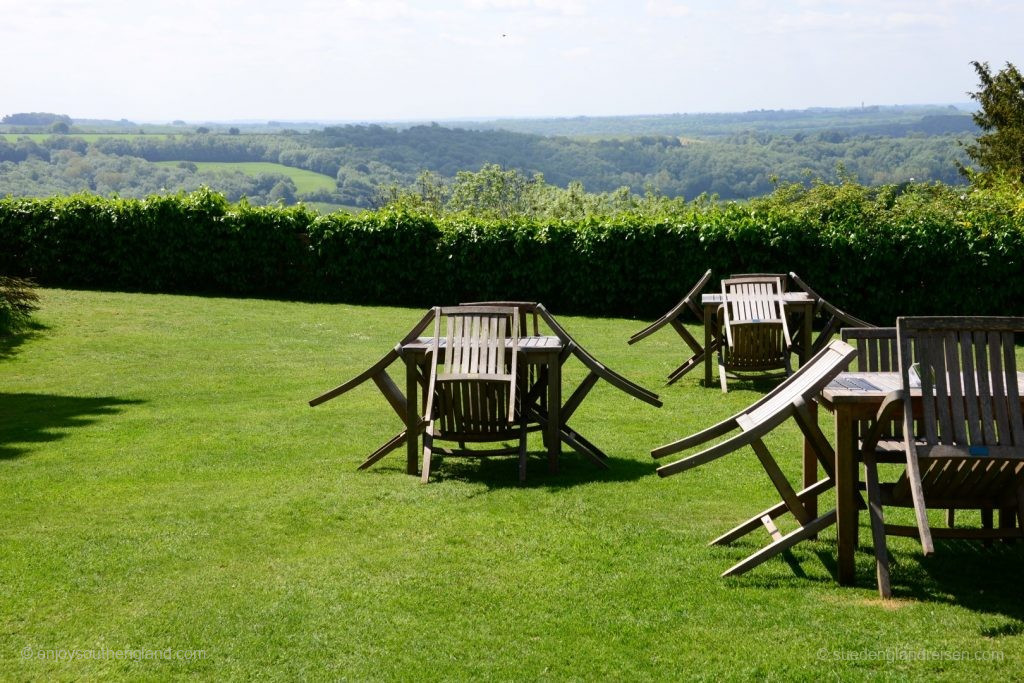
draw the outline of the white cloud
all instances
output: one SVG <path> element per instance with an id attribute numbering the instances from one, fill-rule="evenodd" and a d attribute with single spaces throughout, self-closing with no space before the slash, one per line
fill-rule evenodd
<path id="1" fill-rule="evenodd" d="M 585 46 L 580 46 L 561 51 L 564 59 L 571 60 L 583 60 L 589 58 L 593 52 L 592 48 Z"/>
<path id="2" fill-rule="evenodd" d="M 534 0 L 535 6 L 540 9 L 555 12 L 567 16 L 582 16 L 586 14 L 586 8 L 584 3 L 580 0 Z"/>
<path id="3" fill-rule="evenodd" d="M 532 4 L 530 0 L 464 0 L 464 4 L 467 8 L 480 11 L 507 10 L 526 8 Z"/>
<path id="4" fill-rule="evenodd" d="M 548 12 L 570 16 L 583 16 L 586 12 L 586 7 L 583 0 L 463 0 L 465 6 L 470 9 L 480 11 L 507 10 L 528 10 L 537 9 Z"/>
<path id="5" fill-rule="evenodd" d="M 689 16 L 692 12 L 691 8 L 687 5 L 669 0 L 648 0 L 645 5 L 645 9 L 646 13 L 654 17 L 669 18 L 679 18 Z"/>
<path id="6" fill-rule="evenodd" d="M 929 13 L 919 14 L 904 12 L 897 12 L 884 17 L 884 26 L 889 29 L 898 30 L 921 28 L 948 28 L 955 25 L 954 21 L 947 15 L 942 15 Z"/>

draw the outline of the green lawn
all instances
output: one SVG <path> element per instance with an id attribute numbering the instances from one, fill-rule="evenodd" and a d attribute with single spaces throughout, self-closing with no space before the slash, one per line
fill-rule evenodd
<path id="1" fill-rule="evenodd" d="M 291 178 L 295 183 L 297 192 L 301 193 L 322 190 L 332 191 L 337 188 L 335 179 L 326 175 L 307 170 L 269 162 L 194 162 L 199 171 L 237 171 L 253 176 L 264 174 L 282 174 Z M 179 161 L 167 161 L 165 162 L 154 162 L 160 165 L 176 166 Z"/>
<path id="2" fill-rule="evenodd" d="M 862 679 L 879 677 L 992 681 L 1018 679 L 1024 662 L 1023 544 L 984 547 L 946 543 L 927 561 L 911 539 L 893 540 L 895 602 L 877 600 L 866 516 L 862 515 L 857 587 L 840 588 L 834 581 L 834 529 L 740 578 L 724 580 L 717 575 L 763 542 L 753 537 L 731 548 L 708 548 L 706 541 L 774 500 L 769 482 L 749 450 L 663 481 L 655 475 L 650 448 L 709 425 L 753 401 L 760 394 L 738 382 L 728 395 L 698 386 L 696 372 L 666 388 L 661 378 L 679 362 L 681 343 L 667 330 L 632 348 L 624 342 L 640 321 L 558 317 L 602 361 L 661 394 L 666 405 L 658 410 L 600 384 L 574 418 L 573 425 L 611 455 L 611 470 L 602 472 L 577 454 L 565 453 L 559 476 L 546 474 L 539 437 L 532 436 L 528 483 L 517 486 L 514 457 L 482 463 L 447 460 L 428 486 L 404 473 L 404 455 L 395 452 L 369 471 L 355 471 L 362 458 L 401 427 L 372 384 L 312 410 L 305 401 L 371 365 L 422 315 L 418 310 L 223 299 L 42 290 L 41 329 L 0 348 L 0 680 L 205 679 L 503 680 Z M 798 471 L 799 432 L 790 425 L 767 439 L 789 473 Z M 191 659 L 116 659 L 116 652 L 202 650 Z M 73 661 L 56 661 L 60 650 L 80 651 Z M 961 661 L 964 652 L 1003 659 Z"/>

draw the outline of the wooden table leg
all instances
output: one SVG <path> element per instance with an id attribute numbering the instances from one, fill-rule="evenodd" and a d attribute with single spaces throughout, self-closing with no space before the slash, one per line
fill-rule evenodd
<path id="1" fill-rule="evenodd" d="M 812 356 L 813 314 L 813 304 L 808 304 L 805 308 L 803 316 L 803 323 L 801 327 L 801 348 L 800 367 L 803 367 Z"/>
<path id="2" fill-rule="evenodd" d="M 838 580 L 841 585 L 852 585 L 855 581 L 855 552 L 858 540 L 857 467 L 855 431 L 853 416 L 845 405 L 835 405 L 836 459 L 835 471 L 838 548 Z"/>
<path id="3" fill-rule="evenodd" d="M 548 401 L 547 448 L 548 452 L 549 472 L 553 474 L 558 473 L 561 444 L 560 432 L 561 426 L 561 377 L 560 356 L 558 352 L 548 355 L 547 395 Z"/>
<path id="4" fill-rule="evenodd" d="M 406 420 L 407 473 L 413 475 L 418 473 L 419 450 L 418 425 L 420 419 L 419 390 L 417 372 L 418 372 L 416 360 L 409 353 L 404 360 L 406 368 Z"/>
<path id="5" fill-rule="evenodd" d="M 712 355 L 711 351 L 713 342 L 712 335 L 712 325 L 714 314 L 713 315 L 714 307 L 704 306 L 704 347 L 705 351 L 704 360 L 704 386 L 711 386 L 712 380 Z"/>
<path id="6" fill-rule="evenodd" d="M 818 463 L 817 457 L 814 449 L 811 443 L 805 438 L 803 448 L 802 488 L 807 488 L 813 485 L 819 480 Z M 806 501 L 805 506 L 811 518 L 817 517 L 818 503 L 816 496 Z M 807 403 L 810 416 L 816 421 L 818 416 L 818 404 L 812 400 Z"/>

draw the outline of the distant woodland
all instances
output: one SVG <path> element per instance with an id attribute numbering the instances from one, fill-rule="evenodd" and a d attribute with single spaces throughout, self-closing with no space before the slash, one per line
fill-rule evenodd
<path id="1" fill-rule="evenodd" d="M 0 120 L 0 196 L 45 196 L 87 191 L 106 196 L 139 197 L 209 186 L 235 201 L 245 197 L 251 204 L 317 202 L 328 206 L 375 207 L 401 188 L 412 188 L 425 170 L 443 182 L 493 164 L 561 188 L 574 184 L 594 193 L 628 192 L 690 199 L 711 194 L 723 199 L 745 199 L 767 194 L 780 184 L 853 179 L 867 185 L 897 184 L 912 181 L 964 182 L 957 167 L 969 163 L 962 147 L 978 135 L 969 113 L 949 107 L 871 107 L 867 108 L 719 114 L 521 120 L 393 125 L 361 124 L 289 128 L 286 123 L 189 125 L 182 121 L 164 126 L 139 125 L 128 121 L 84 121 L 57 114 L 11 114 Z M 282 172 L 247 173 L 227 166 L 212 170 L 199 168 L 198 162 L 271 162 Z M 304 192 L 289 174 L 289 169 L 303 169 L 324 175 L 334 183 Z"/>

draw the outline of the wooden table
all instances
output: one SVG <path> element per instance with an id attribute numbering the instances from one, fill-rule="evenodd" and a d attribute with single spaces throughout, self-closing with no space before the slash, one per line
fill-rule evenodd
<path id="1" fill-rule="evenodd" d="M 838 579 L 840 584 L 851 585 L 855 582 L 855 553 L 858 542 L 859 519 L 857 422 L 874 418 L 885 397 L 891 392 L 902 389 L 902 381 L 898 372 L 849 372 L 841 374 L 822 391 L 818 401 L 835 416 L 835 478 L 838 546 Z M 1024 373 L 1018 373 L 1018 386 L 1024 410 Z"/>
<path id="2" fill-rule="evenodd" d="M 717 348 L 719 330 L 717 312 L 723 301 L 723 293 L 705 293 L 701 298 L 704 314 L 704 347 L 705 351 L 704 366 L 704 386 L 712 386 L 712 349 Z M 781 296 L 787 313 L 798 313 L 802 315 L 800 334 L 800 365 L 809 360 L 812 341 L 812 329 L 815 300 L 805 292 L 786 292 Z"/>
<path id="3" fill-rule="evenodd" d="M 536 365 L 544 375 L 547 387 L 547 421 L 544 440 L 548 451 L 549 472 L 556 473 L 560 456 L 561 398 L 561 354 L 564 348 L 563 341 L 556 336 L 528 336 L 519 338 L 520 360 L 527 365 Z M 416 474 L 421 451 L 418 426 L 421 422 L 426 396 L 419 397 L 419 388 L 429 373 L 427 354 L 433 340 L 429 337 L 420 337 L 415 340 L 400 345 L 400 354 L 406 366 L 406 394 L 407 408 L 405 418 L 406 427 L 407 469 L 408 474 Z M 441 338 L 438 351 L 443 354 L 445 347 L 445 339 Z"/>

